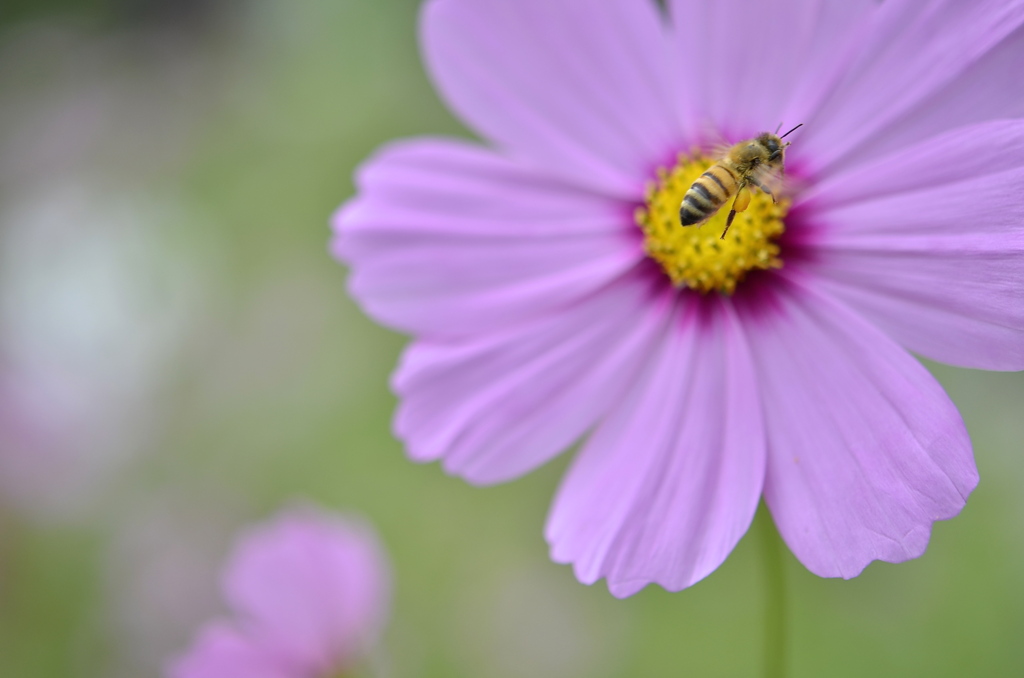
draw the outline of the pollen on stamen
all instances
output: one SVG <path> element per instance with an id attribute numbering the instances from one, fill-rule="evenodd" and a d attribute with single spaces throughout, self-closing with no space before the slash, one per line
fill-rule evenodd
<path id="1" fill-rule="evenodd" d="M 644 249 L 649 256 L 660 264 L 675 286 L 686 287 L 702 293 L 716 291 L 730 296 L 749 271 L 781 268 L 780 248 L 776 241 L 785 230 L 784 219 L 790 204 L 789 200 L 781 199 L 776 203 L 767 195 L 756 190 L 746 210 L 737 214 L 724 239 L 720 239 L 730 210 L 731 198 L 714 216 L 699 226 L 681 226 L 679 219 L 679 208 L 685 194 L 695 180 L 714 163 L 710 158 L 698 153 L 691 156 L 682 153 L 673 169 L 658 168 L 656 181 L 650 183 L 645 192 L 645 205 L 637 209 L 634 218 L 644 234 Z"/>

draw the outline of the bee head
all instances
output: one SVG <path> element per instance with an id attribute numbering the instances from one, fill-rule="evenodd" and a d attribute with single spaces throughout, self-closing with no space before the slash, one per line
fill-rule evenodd
<path id="1" fill-rule="evenodd" d="M 756 143 L 762 150 L 764 161 L 770 164 L 778 162 L 783 155 L 783 151 L 788 144 L 783 143 L 780 137 L 767 132 L 756 138 Z"/>
<path id="2" fill-rule="evenodd" d="M 767 133 L 762 134 L 758 139 L 768 153 L 767 163 L 773 163 L 779 161 L 783 154 L 784 149 L 789 146 L 791 142 L 782 143 L 782 139 L 803 125 L 802 123 L 791 129 L 781 136 L 777 136 L 778 129 L 775 134 Z"/>

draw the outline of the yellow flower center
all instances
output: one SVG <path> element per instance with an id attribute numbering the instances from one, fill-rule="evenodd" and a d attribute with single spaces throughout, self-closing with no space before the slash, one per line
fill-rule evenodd
<path id="1" fill-rule="evenodd" d="M 647 255 L 658 262 L 677 287 L 686 287 L 704 293 L 715 290 L 730 296 L 749 270 L 781 268 L 780 249 L 775 240 L 785 231 L 784 218 L 791 202 L 781 198 L 776 205 L 768 195 L 755 190 L 747 209 L 737 213 L 724 239 L 720 239 L 732 204 L 731 196 L 716 214 L 699 226 L 681 226 L 679 210 L 684 196 L 694 181 L 713 164 L 712 160 L 700 154 L 694 156 L 680 155 L 677 165 L 672 169 L 659 168 L 657 182 L 649 185 L 645 197 L 645 206 L 637 210 L 635 218 L 644 234 L 644 248 Z"/>

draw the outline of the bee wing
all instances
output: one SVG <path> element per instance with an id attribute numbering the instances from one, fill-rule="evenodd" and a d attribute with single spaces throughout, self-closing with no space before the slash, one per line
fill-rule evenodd
<path id="1" fill-rule="evenodd" d="M 778 168 L 767 165 L 759 165 L 752 170 L 750 174 L 750 183 L 754 186 L 771 195 L 779 195 L 784 185 L 784 177 L 782 171 Z"/>
<path id="2" fill-rule="evenodd" d="M 720 139 L 711 146 L 710 156 L 713 160 L 718 161 L 723 160 L 727 155 L 734 145 Z"/>
<path id="3" fill-rule="evenodd" d="M 777 199 L 783 195 L 792 195 L 800 191 L 802 184 L 798 179 L 789 175 L 784 175 L 780 169 L 765 165 L 761 165 L 753 170 L 751 174 L 750 183 L 754 186 Z"/>
<path id="4" fill-rule="evenodd" d="M 716 161 L 723 159 L 734 144 L 727 140 L 710 120 L 702 120 L 695 125 L 695 133 L 694 146 L 691 150 L 692 154 L 702 153 Z"/>

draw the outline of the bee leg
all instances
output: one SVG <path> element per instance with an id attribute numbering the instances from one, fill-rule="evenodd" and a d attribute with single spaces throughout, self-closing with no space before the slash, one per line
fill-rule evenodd
<path id="1" fill-rule="evenodd" d="M 751 182 L 759 189 L 766 194 L 772 199 L 774 205 L 778 203 L 776 197 L 769 187 L 765 185 L 761 182 L 756 179 L 751 178 Z"/>
<path id="2" fill-rule="evenodd" d="M 728 216 L 725 229 L 719 239 L 724 239 L 734 219 L 737 212 L 741 212 L 745 210 L 749 204 L 751 197 L 749 189 L 745 185 L 737 193 L 730 212 Z"/>
<path id="3" fill-rule="evenodd" d="M 735 217 L 736 212 L 733 208 L 730 212 L 727 218 L 726 226 L 720 238 L 720 239 L 724 239 L 726 234 L 728 231 Z"/>

